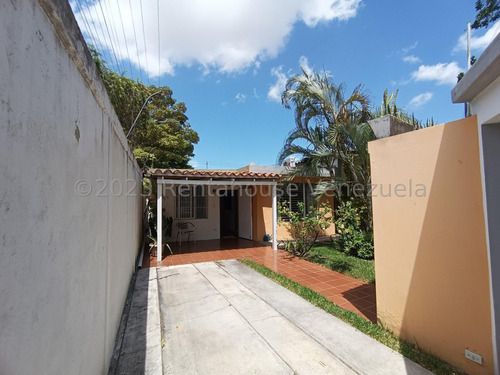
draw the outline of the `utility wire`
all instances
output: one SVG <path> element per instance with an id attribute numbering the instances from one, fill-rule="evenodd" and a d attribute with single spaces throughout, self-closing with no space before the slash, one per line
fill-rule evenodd
<path id="1" fill-rule="evenodd" d="M 113 52 L 114 57 L 116 65 L 117 66 L 120 71 L 121 69 L 119 63 L 118 65 L 118 60 L 116 55 L 116 51 L 114 47 L 114 46 L 106 19 L 102 5 L 102 1 L 98 1 L 99 7 L 100 5 L 101 12 L 109 39 L 110 45 Z M 102 28 L 102 23 L 101 26 Z"/>
<path id="2" fill-rule="evenodd" d="M 129 51 L 128 46 L 127 38 L 125 32 L 124 24 L 122 16 L 121 9 L 119 4 L 119 0 L 116 0 L 118 8 L 122 30 L 123 35 L 124 39 L 124 43 L 126 48 L 127 55 L 130 71 L 130 75 L 132 75 L 132 68 Z"/>
<path id="3" fill-rule="evenodd" d="M 132 6 L 131 1 L 132 0 L 129 0 L 130 13 L 131 15 L 135 41 L 137 57 L 138 61 L 139 69 L 140 80 L 142 84 L 142 67 L 141 63 L 139 50 L 138 45 L 137 36 L 135 27 L 135 23 L 134 19 Z"/>
<path id="4" fill-rule="evenodd" d="M 121 47 L 121 44 L 120 44 L 115 22 L 112 22 L 111 16 L 112 14 L 111 9 L 112 11 L 113 7 L 111 3 L 111 0 L 101 0 L 104 4 L 106 8 L 107 16 L 107 20 L 109 20 L 111 34 L 114 39 L 113 40 L 114 45 L 115 43 L 116 49 L 115 54 L 117 55 L 118 59 L 118 60 L 122 62 L 122 69 L 124 70 L 123 62 L 121 58 L 121 54 L 118 55 L 117 52 L 119 52 Z"/>
<path id="5" fill-rule="evenodd" d="M 90 43 L 96 47 L 94 48 L 98 48 L 95 37 L 94 36 L 90 27 L 90 25 L 81 5 L 81 4 L 80 0 L 77 0 L 76 5 L 77 3 L 77 9 L 79 14 L 81 14 L 85 28 L 86 33 L 89 39 L 90 39 Z"/>
<path id="6" fill-rule="evenodd" d="M 96 34 L 100 42 L 101 46 L 101 52 L 102 52 L 105 59 L 111 64 L 113 63 L 112 61 L 114 58 L 112 54 L 112 52 L 111 47 L 107 45 L 103 24 L 99 16 L 99 12 L 96 5 L 94 5 L 93 10 L 97 16 L 97 20 L 96 22 L 93 18 L 92 20 L 94 25 L 98 24 L 99 28 L 98 30 L 96 25 Z M 89 16 L 90 14 L 92 19 L 92 12 L 91 14 L 89 10 Z M 105 55 L 107 51 L 107 57 L 106 59 Z M 99 35 L 99 29 L 100 30 L 100 34 L 102 35 Z M 115 68 L 116 70 L 116 66 L 115 64 Z"/>
<path id="7" fill-rule="evenodd" d="M 112 17 L 112 9 L 111 0 L 97 0 L 90 6 L 84 4 L 84 0 L 74 0 L 80 14 L 88 38 L 92 43 L 103 55 L 107 54 L 110 59 L 109 61 L 114 61 L 116 67 L 115 71 L 123 72 L 123 62 L 121 58 L 120 50 L 123 51 L 121 39 L 117 30 L 116 19 Z M 141 55 L 135 21 L 133 13 L 132 1 L 128 0 L 134 35 L 134 38 L 141 83 L 143 78 L 142 74 Z M 123 37 L 123 42 L 125 45 L 131 76 L 133 70 L 124 22 L 123 15 L 127 15 L 126 12 L 122 13 L 120 4 L 120 0 L 116 0 L 120 19 Z M 158 33 L 158 83 L 160 86 L 161 78 L 161 42 L 160 17 L 159 13 L 160 9 L 160 1 L 157 0 L 157 5 L 158 17 L 157 21 Z M 143 1 L 140 0 L 142 27 L 145 57 L 148 85 L 150 85 L 146 38 L 143 5 Z"/>
<path id="8" fill-rule="evenodd" d="M 140 0 L 141 14 L 142 23 L 142 27 L 144 43 L 145 58 L 146 64 L 146 68 L 148 83 L 148 87 L 150 84 L 149 74 L 148 59 L 146 43 L 145 29 L 144 24 L 143 7 L 142 0 Z"/>
<path id="9" fill-rule="evenodd" d="M 157 0 L 157 6 L 158 34 L 158 81 L 158 87 L 160 87 L 161 69 L 161 54 L 160 31 L 160 0 Z"/>

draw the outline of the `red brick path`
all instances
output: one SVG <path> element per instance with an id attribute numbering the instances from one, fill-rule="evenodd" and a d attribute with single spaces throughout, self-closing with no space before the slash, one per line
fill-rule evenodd
<path id="1" fill-rule="evenodd" d="M 354 312 L 373 322 L 376 322 L 376 309 L 375 286 L 299 258 L 291 256 L 288 252 L 280 250 L 275 252 L 269 247 L 256 242 L 239 239 L 225 239 L 221 240 L 201 241 L 196 243 L 170 244 L 175 255 L 171 255 L 166 249 L 167 255 L 159 264 L 153 256 L 144 256 L 143 267 L 165 266 L 230 259 L 249 259 L 316 291 L 339 306 Z"/>

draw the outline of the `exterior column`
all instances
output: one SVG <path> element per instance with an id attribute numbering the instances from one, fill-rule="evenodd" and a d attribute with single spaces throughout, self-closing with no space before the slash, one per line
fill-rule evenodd
<path id="1" fill-rule="evenodd" d="M 272 186 L 272 249 L 276 251 L 277 249 L 277 190 L 276 192 L 277 183 L 275 182 Z"/>
<path id="2" fill-rule="evenodd" d="M 161 181 L 157 180 L 157 262 L 160 262 L 162 259 L 162 218 L 163 214 L 162 207 L 162 199 L 163 185 L 159 182 Z"/>

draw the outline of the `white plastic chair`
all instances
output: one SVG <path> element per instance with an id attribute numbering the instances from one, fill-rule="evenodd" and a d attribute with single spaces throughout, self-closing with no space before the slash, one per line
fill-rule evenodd
<path id="1" fill-rule="evenodd" d="M 190 222 L 178 222 L 176 223 L 177 229 L 177 234 L 176 241 L 178 241 L 180 246 L 181 244 L 183 235 L 187 235 L 188 237 L 187 241 L 189 242 L 192 233 L 193 237 L 193 242 L 195 243 L 196 242 L 195 235 L 195 225 Z"/>

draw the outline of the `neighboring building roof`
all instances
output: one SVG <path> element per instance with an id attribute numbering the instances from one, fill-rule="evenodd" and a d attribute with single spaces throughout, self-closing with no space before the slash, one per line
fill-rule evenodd
<path id="1" fill-rule="evenodd" d="M 384 138 L 393 136 L 401 134 L 415 130 L 413 126 L 403 121 L 392 115 L 384 115 L 384 116 L 370 120 L 368 122 L 372 129 L 375 135 L 376 139 Z"/>
<path id="2" fill-rule="evenodd" d="M 262 173 L 274 173 L 282 175 L 282 176 L 291 174 L 295 169 L 294 167 L 282 166 L 273 166 L 257 165 L 251 162 L 249 165 L 239 168 L 238 171 L 244 171 Z M 321 175 L 318 177 L 329 177 L 329 172 L 325 169 L 320 170 Z M 301 176 L 304 177 L 308 177 L 315 178 L 319 176 Z M 300 164 L 300 161 L 296 163 Z"/>
<path id="3" fill-rule="evenodd" d="M 252 172 L 248 171 L 232 170 L 220 170 L 210 169 L 206 170 L 184 169 L 153 169 L 148 171 L 148 175 L 152 177 L 160 177 L 181 178 L 185 177 L 204 178 L 237 178 L 260 179 L 277 179 L 281 177 L 281 174 L 277 173 Z"/>
<path id="4" fill-rule="evenodd" d="M 283 175 L 289 173 L 290 169 L 289 167 L 281 166 L 277 166 L 257 165 L 253 163 L 250 163 L 250 164 L 243 167 L 237 169 L 237 171 L 242 172 L 265 173 L 270 173 Z"/>
<path id="5" fill-rule="evenodd" d="M 453 103 L 460 103 L 471 102 L 480 93 L 500 76 L 500 33 L 484 51 L 481 55 L 455 87 L 452 91 L 452 99 Z"/>

